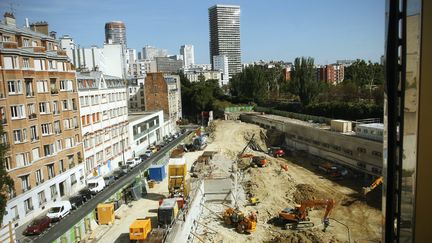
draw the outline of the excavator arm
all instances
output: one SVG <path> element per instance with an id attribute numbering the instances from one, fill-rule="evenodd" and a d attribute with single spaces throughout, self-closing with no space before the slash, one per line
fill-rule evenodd
<path id="1" fill-rule="evenodd" d="M 383 183 L 384 177 L 382 176 L 380 177 L 373 182 L 369 187 L 363 187 L 363 195 L 365 195 Z"/>

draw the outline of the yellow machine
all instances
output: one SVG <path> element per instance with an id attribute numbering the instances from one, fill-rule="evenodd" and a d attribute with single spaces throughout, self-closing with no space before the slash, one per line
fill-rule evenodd
<path id="1" fill-rule="evenodd" d="M 302 228 L 313 227 L 314 225 L 310 220 L 308 216 L 308 210 L 314 207 L 321 206 L 326 206 L 326 210 L 323 218 L 324 228 L 324 232 L 330 223 L 328 217 L 334 206 L 336 202 L 332 199 L 325 199 L 323 200 L 309 200 L 305 201 L 300 205 L 296 205 L 295 208 L 286 208 L 279 213 L 279 219 L 285 224 L 285 228 L 296 229 L 301 227 Z"/>
<path id="2" fill-rule="evenodd" d="M 115 219 L 114 208 L 114 204 L 110 203 L 108 204 L 98 204 L 97 207 L 98 218 L 98 222 L 101 226 L 103 224 L 106 225 L 111 224 L 113 223 Z"/>
<path id="3" fill-rule="evenodd" d="M 232 208 L 227 208 L 229 209 L 226 209 L 223 215 L 223 219 L 226 225 L 231 225 L 235 227 L 239 233 L 242 233 L 246 232 L 251 233 L 255 231 L 257 222 L 257 217 L 255 213 L 251 213 L 247 216 L 244 215 L 244 213 L 236 209 Z"/>
<path id="4" fill-rule="evenodd" d="M 152 229 L 151 224 L 151 220 L 147 218 L 148 219 L 136 219 L 130 226 L 129 232 L 129 236 L 131 241 L 134 240 L 140 241 L 141 240 L 146 240 L 148 235 L 151 231 Z"/>
<path id="5" fill-rule="evenodd" d="M 383 183 L 384 177 L 382 176 L 380 177 L 373 182 L 369 187 L 363 187 L 363 195 L 365 195 L 376 188 L 377 187 Z"/>

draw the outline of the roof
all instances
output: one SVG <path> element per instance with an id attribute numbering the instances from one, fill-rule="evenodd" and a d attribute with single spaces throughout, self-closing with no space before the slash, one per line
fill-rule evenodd
<path id="1" fill-rule="evenodd" d="M 234 8 L 238 8 L 239 10 L 240 6 L 238 5 L 230 5 L 218 4 L 216 5 L 215 5 L 209 8 L 210 9 L 219 7 Z"/>
<path id="2" fill-rule="evenodd" d="M 137 120 L 142 119 L 144 117 L 152 115 L 158 112 L 159 111 L 147 112 L 149 111 L 145 112 L 147 111 L 141 111 L 143 112 L 138 112 L 128 113 L 128 120 L 129 122 L 133 122 Z"/>
<path id="3" fill-rule="evenodd" d="M 44 39 L 48 39 L 52 41 L 56 41 L 54 38 L 48 35 L 42 34 L 44 33 L 36 32 L 34 31 L 29 28 L 25 27 L 19 27 L 12 25 L 8 25 L 3 22 L 0 22 L 0 28 L 5 30 L 13 32 L 17 32 L 33 36 L 39 37 Z"/>
<path id="4" fill-rule="evenodd" d="M 384 124 L 382 123 L 371 123 L 367 124 L 363 124 L 357 125 L 357 127 L 366 128 L 373 128 L 383 130 L 384 128 Z"/>

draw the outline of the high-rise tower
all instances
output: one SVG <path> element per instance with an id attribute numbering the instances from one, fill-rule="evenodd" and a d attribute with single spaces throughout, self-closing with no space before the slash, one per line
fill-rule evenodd
<path id="1" fill-rule="evenodd" d="M 192 45 L 182 45 L 180 49 L 180 54 L 183 55 L 184 66 L 185 68 L 189 68 L 193 66 L 191 65 L 194 65 L 194 46 Z"/>
<path id="2" fill-rule="evenodd" d="M 122 44 L 127 45 L 126 36 L 126 28 L 124 23 L 120 21 L 113 21 L 105 24 L 105 42 L 108 44 Z"/>
<path id="3" fill-rule="evenodd" d="M 224 55 L 228 56 L 229 77 L 241 71 L 241 62 L 240 39 L 240 6 L 230 5 L 216 5 L 209 8 L 209 18 L 210 40 L 210 60 L 213 66 L 213 56 Z"/>

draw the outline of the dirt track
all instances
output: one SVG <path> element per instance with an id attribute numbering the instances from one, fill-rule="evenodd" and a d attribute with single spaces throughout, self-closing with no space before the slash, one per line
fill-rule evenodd
<path id="1" fill-rule="evenodd" d="M 203 235 L 204 239 L 213 242 L 327 242 L 348 242 L 348 230 L 342 223 L 349 228 L 351 242 L 381 242 L 381 211 L 370 206 L 363 200 L 357 200 L 358 192 L 340 184 L 330 180 L 313 170 L 306 156 L 294 156 L 276 159 L 268 156 L 269 166 L 264 168 L 246 168 L 243 172 L 243 178 L 241 182 L 246 192 L 259 199 L 262 202 L 255 206 L 248 206 L 246 201 L 240 209 L 246 212 L 258 211 L 258 223 L 256 232 L 249 235 L 240 235 L 231 228 L 227 228 L 219 219 L 210 214 L 201 221 L 216 230 L 218 233 L 208 233 Z M 265 130 L 255 125 L 231 121 L 216 121 L 212 128 L 212 141 L 206 150 L 217 151 L 234 161 L 236 156 L 244 147 L 253 133 L 256 141 L 265 150 L 264 134 Z M 324 213 L 323 209 L 312 210 L 309 214 L 311 221 L 315 223 L 315 227 L 303 230 L 286 230 L 268 223 L 270 219 L 278 215 L 279 211 L 286 207 L 292 207 L 304 200 L 311 199 L 325 199 L 330 197 L 336 201 L 336 205 L 330 216 L 331 225 L 326 232 L 322 232 L 323 227 L 321 221 Z M 216 211 L 224 211 L 224 206 L 212 205 Z M 245 152 L 259 155 L 265 155 L 260 152 L 248 150 Z M 288 171 L 281 170 L 281 165 L 288 164 Z"/>

